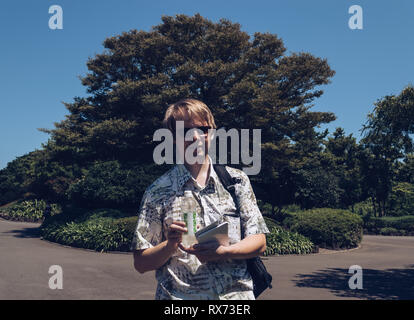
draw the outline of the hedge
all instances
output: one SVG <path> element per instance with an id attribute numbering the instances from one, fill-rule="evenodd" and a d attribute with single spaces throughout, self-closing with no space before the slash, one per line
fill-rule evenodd
<path id="1" fill-rule="evenodd" d="M 297 232 L 309 238 L 314 244 L 324 248 L 339 249 L 357 247 L 362 240 L 363 228 L 363 219 L 358 215 L 346 210 L 326 208 L 319 208 L 290 214 L 290 217 L 284 220 L 284 224 L 290 231 Z"/>
<path id="2" fill-rule="evenodd" d="M 264 254 L 266 256 L 280 254 L 278 255 L 289 254 L 306 254 L 314 252 L 314 245 L 309 239 L 302 235 L 285 230 L 279 226 L 275 226 L 270 229 L 270 233 L 266 235 L 266 243 L 267 245 Z"/>
<path id="3" fill-rule="evenodd" d="M 79 216 L 79 212 L 63 215 L 55 216 L 41 226 L 41 235 L 44 239 L 66 245 L 90 249 L 100 251 L 129 251 L 130 246 L 136 226 L 137 220 L 137 216 L 129 217 L 124 213 L 118 210 L 112 209 L 97 209 Z M 289 232 L 276 224 L 271 218 L 264 217 L 271 233 L 266 235 L 267 241 L 267 248 L 264 254 L 266 256 L 277 254 L 302 254 L 311 253 L 314 249 L 313 243 L 305 237 L 296 233 Z"/>
<path id="4" fill-rule="evenodd" d="M 269 232 L 271 228 L 276 227 L 280 225 L 273 219 L 269 217 L 265 216 L 263 216 L 264 219 L 267 226 L 269 230 Z"/>
<path id="5" fill-rule="evenodd" d="M 396 217 L 370 217 L 366 222 L 364 226 L 367 233 L 379 234 L 386 235 L 414 235 L 414 218 L 413 214 L 408 216 Z"/>
<path id="6" fill-rule="evenodd" d="M 9 206 L 5 206 L 0 209 L 0 216 L 6 219 L 14 220 L 19 221 L 34 222 L 38 222 L 42 221 L 44 212 L 47 204 L 45 200 L 33 199 L 35 200 L 21 200 L 17 201 Z M 62 209 L 60 205 L 52 203 L 51 206 L 51 216 L 61 213 Z"/>
<path id="7" fill-rule="evenodd" d="M 129 217 L 124 213 L 118 210 L 112 209 L 98 209 L 71 220 L 68 216 L 65 217 L 61 216 L 51 220 L 47 223 L 41 226 L 41 235 L 44 239 L 71 246 L 85 248 L 100 251 L 129 251 L 130 246 L 137 221 L 137 216 Z"/>

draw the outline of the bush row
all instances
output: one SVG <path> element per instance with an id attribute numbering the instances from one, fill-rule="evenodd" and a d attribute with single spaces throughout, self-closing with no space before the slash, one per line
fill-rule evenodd
<path id="1" fill-rule="evenodd" d="M 98 251 L 128 251 L 131 243 L 133 234 L 137 221 L 137 217 L 128 217 L 119 210 L 111 209 L 98 209 L 79 217 L 66 215 L 60 215 L 60 217 L 52 218 L 41 226 L 41 235 L 44 239 L 66 245 L 90 249 Z"/>
<path id="2" fill-rule="evenodd" d="M 287 219 L 283 220 L 284 227 L 289 229 L 289 231 L 280 226 L 275 220 L 265 217 L 265 221 L 271 233 L 267 235 L 267 249 L 264 255 L 283 254 L 298 254 L 311 253 L 315 245 L 328 248 L 348 248 L 357 246 L 362 238 L 362 221 L 359 216 L 344 210 L 336 210 L 323 208 L 293 213 L 291 210 Z M 41 229 L 41 234 L 44 239 L 67 245 L 102 251 L 128 251 L 136 224 L 136 216 L 131 217 L 127 214 L 115 209 L 100 209 L 92 210 L 69 206 L 63 208 L 53 203 L 51 207 L 51 218 L 43 223 Z M 42 219 L 46 205 L 45 201 L 36 199 L 28 201 L 20 201 L 8 207 L 0 208 L 0 214 L 14 220 L 29 221 L 38 221 Z M 414 216 L 406 219 L 398 218 L 391 218 L 371 221 L 372 225 L 379 226 L 381 234 L 394 234 L 397 230 L 404 229 L 408 232 L 414 231 L 413 227 Z"/>
<path id="3" fill-rule="evenodd" d="M 318 208 L 289 214 L 288 218 L 284 219 L 283 225 L 293 232 L 296 232 L 309 238 L 314 244 L 324 248 L 337 249 L 341 249 L 357 247 L 362 240 L 363 230 L 363 222 L 361 217 L 353 213 L 346 210 L 325 208 Z"/>
<path id="4" fill-rule="evenodd" d="M 46 208 L 47 203 L 43 200 L 34 199 L 34 200 L 24 200 L 17 201 L 9 206 L 6 206 L 0 209 L 0 216 L 6 219 L 14 220 L 18 221 L 37 222 L 41 221 L 43 219 L 43 215 Z M 51 204 L 51 215 L 55 215 L 61 213 L 62 209 L 60 205 L 56 204 Z"/>
<path id="5" fill-rule="evenodd" d="M 137 217 L 125 217 L 121 211 L 113 209 L 99 209 L 83 215 L 78 218 L 76 214 L 68 215 L 62 215 L 53 217 L 42 225 L 41 230 L 41 234 L 44 239 L 66 245 L 102 251 L 128 251 L 132 240 L 136 225 Z M 267 235 L 267 248 L 264 254 L 267 256 L 277 254 L 303 254 L 312 252 L 314 247 L 312 242 L 304 236 L 284 230 L 269 218 L 265 218 L 271 233 Z"/>
<path id="6" fill-rule="evenodd" d="M 414 235 L 414 218 L 413 214 L 408 216 L 396 217 L 371 217 L 365 221 L 364 227 L 366 232 L 371 234 L 392 235 L 400 235 L 405 236 L 410 235 Z"/>
<path id="7" fill-rule="evenodd" d="M 274 226 L 271 228 L 269 228 L 270 233 L 266 235 L 266 241 L 267 245 L 266 250 L 264 253 L 265 256 L 273 255 L 294 254 L 306 254 L 310 253 L 314 251 L 314 244 L 307 238 L 297 233 L 291 232 L 288 231 L 279 226 Z"/>

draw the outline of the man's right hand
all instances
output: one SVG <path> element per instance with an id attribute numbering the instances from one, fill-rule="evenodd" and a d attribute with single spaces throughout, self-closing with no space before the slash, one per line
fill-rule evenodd
<path id="1" fill-rule="evenodd" d="M 186 232 L 187 232 L 186 223 L 182 221 L 172 221 L 167 228 L 167 245 L 172 247 L 176 250 L 178 249 L 178 245 L 181 243 L 182 239 L 182 234 Z"/>
<path id="2" fill-rule="evenodd" d="M 185 222 L 179 221 L 174 221 L 170 220 L 165 222 L 165 226 L 167 229 L 167 239 L 154 247 L 134 251 L 134 265 L 135 269 L 141 273 L 157 269 L 164 265 L 175 251 L 178 250 L 178 247 L 182 240 L 182 234 L 188 231 L 187 230 Z"/>

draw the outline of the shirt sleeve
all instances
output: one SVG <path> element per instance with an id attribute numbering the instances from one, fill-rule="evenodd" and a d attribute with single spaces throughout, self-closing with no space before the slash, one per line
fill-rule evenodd
<path id="1" fill-rule="evenodd" d="M 241 222 L 244 233 L 244 238 L 250 235 L 254 234 L 267 233 L 271 233 L 268 229 L 264 219 L 257 204 L 256 198 L 249 179 L 247 175 L 243 171 L 239 170 L 237 171 L 241 174 L 237 176 L 241 179 L 241 183 L 237 185 L 236 190 L 238 197 L 240 210 Z"/>
<path id="2" fill-rule="evenodd" d="M 155 246 L 161 242 L 162 238 L 162 226 L 160 214 L 160 211 L 152 199 L 151 195 L 147 190 L 142 199 L 138 215 L 138 219 L 132 242 L 130 247 L 131 251 L 136 250 L 146 249 Z"/>

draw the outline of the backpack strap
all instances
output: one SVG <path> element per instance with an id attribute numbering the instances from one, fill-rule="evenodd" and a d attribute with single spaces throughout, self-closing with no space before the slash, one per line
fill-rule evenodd
<path id="1" fill-rule="evenodd" d="M 241 183 L 241 179 L 239 178 L 232 177 L 229 173 L 225 167 L 225 165 L 218 164 L 214 164 L 213 166 L 222 183 L 226 189 L 230 189 L 234 190 L 234 185 L 240 183 Z"/>
<path id="2" fill-rule="evenodd" d="M 272 288 L 271 281 L 272 283 L 272 276 L 267 271 L 265 266 L 259 256 L 246 260 L 247 269 L 251 276 L 253 281 L 253 292 L 256 299 L 262 292 L 268 288 Z M 213 166 L 215 171 L 223 185 L 226 189 L 231 195 L 236 206 L 236 214 L 232 215 L 226 214 L 230 216 L 240 217 L 240 210 L 238 198 L 235 192 L 235 185 L 242 182 L 240 178 L 233 178 L 228 172 L 224 165 L 215 164 Z M 242 224 L 240 219 L 241 237 L 242 239 L 244 234 Z"/>
<path id="3" fill-rule="evenodd" d="M 225 165 L 215 164 L 214 163 L 213 167 L 216 172 L 217 175 L 225 188 L 230 194 L 231 195 L 236 206 L 236 214 L 234 215 L 229 215 L 238 217 L 240 216 L 239 205 L 239 201 L 237 196 L 235 192 L 235 185 L 239 183 L 241 183 L 241 179 L 239 178 L 232 177 L 229 173 L 225 167 Z"/>

